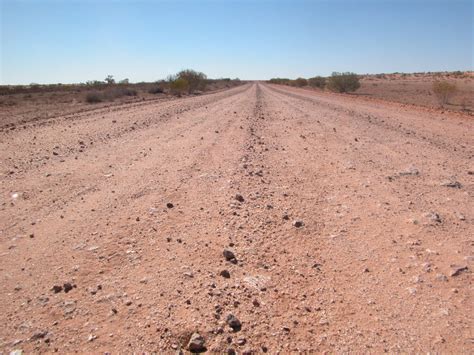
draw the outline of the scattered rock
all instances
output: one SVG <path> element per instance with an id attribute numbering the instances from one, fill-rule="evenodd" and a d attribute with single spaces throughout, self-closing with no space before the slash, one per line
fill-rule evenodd
<path id="1" fill-rule="evenodd" d="M 64 292 L 67 293 L 73 289 L 76 286 L 72 284 L 68 282 L 63 284 Z"/>
<path id="2" fill-rule="evenodd" d="M 245 201 L 244 197 L 240 194 L 236 194 L 235 197 L 235 199 L 239 202 L 243 203 Z"/>
<path id="3" fill-rule="evenodd" d="M 411 166 L 406 170 L 399 172 L 399 176 L 415 176 L 419 175 L 419 170 L 415 167 Z"/>
<path id="4" fill-rule="evenodd" d="M 220 276 L 224 277 L 225 278 L 230 278 L 230 272 L 227 270 L 223 270 L 220 272 Z"/>
<path id="5" fill-rule="evenodd" d="M 241 328 L 241 323 L 239 319 L 233 315 L 231 314 L 230 313 L 227 317 L 226 321 L 229 326 L 235 331 L 239 331 Z"/>
<path id="6" fill-rule="evenodd" d="M 452 269 L 450 275 L 452 277 L 458 276 L 459 275 L 463 272 L 467 271 L 468 269 L 468 267 L 466 266 L 459 266 L 455 265 L 451 267 L 453 268 Z"/>
<path id="7" fill-rule="evenodd" d="M 170 209 L 174 207 L 175 206 L 171 203 L 169 201 L 166 205 L 166 207 Z"/>
<path id="8" fill-rule="evenodd" d="M 294 220 L 292 224 L 294 227 L 299 228 L 303 226 L 304 226 L 304 222 L 300 220 Z"/>
<path id="9" fill-rule="evenodd" d="M 54 285 L 51 290 L 55 293 L 58 293 L 62 291 L 63 289 L 63 287 L 59 285 Z"/>
<path id="10" fill-rule="evenodd" d="M 430 212 L 426 214 L 426 217 L 432 221 L 437 223 L 441 223 L 442 222 L 441 218 L 439 214 L 435 212 Z"/>
<path id="11" fill-rule="evenodd" d="M 461 189 L 462 187 L 461 183 L 457 181 L 451 180 L 447 181 L 446 181 L 442 183 L 441 182 L 441 186 L 453 188 Z"/>
<path id="12" fill-rule="evenodd" d="M 231 251 L 227 249 L 226 248 L 223 252 L 223 254 L 226 260 L 231 262 L 235 264 L 236 262 L 237 264 L 237 260 L 234 253 Z"/>
<path id="13" fill-rule="evenodd" d="M 247 342 L 245 338 L 239 338 L 237 341 L 237 345 L 242 346 L 246 344 Z"/>
<path id="14" fill-rule="evenodd" d="M 41 331 L 37 332 L 31 336 L 30 340 L 32 340 L 32 341 L 41 339 L 45 338 L 48 333 L 48 331 L 44 330 L 45 331 Z"/>
<path id="15" fill-rule="evenodd" d="M 205 346 L 205 340 L 203 336 L 202 336 L 198 333 L 193 333 L 189 341 L 188 346 L 187 346 L 189 351 L 193 352 L 197 352 L 197 353 L 206 351 L 207 350 Z"/>

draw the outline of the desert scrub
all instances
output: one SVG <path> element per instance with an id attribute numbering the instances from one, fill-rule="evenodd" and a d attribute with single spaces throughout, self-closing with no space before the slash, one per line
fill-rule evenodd
<path id="1" fill-rule="evenodd" d="M 433 83 L 433 91 L 437 98 L 439 102 L 441 107 L 444 107 L 456 93 L 457 92 L 457 88 L 456 84 L 448 82 L 449 81 L 436 81 L 434 82 Z"/>
<path id="2" fill-rule="evenodd" d="M 360 88 L 360 83 L 358 75 L 354 73 L 349 72 L 341 73 L 337 72 L 333 72 L 331 78 L 330 76 L 327 82 L 327 88 L 334 92 L 342 93 L 351 92 L 355 91 Z"/>

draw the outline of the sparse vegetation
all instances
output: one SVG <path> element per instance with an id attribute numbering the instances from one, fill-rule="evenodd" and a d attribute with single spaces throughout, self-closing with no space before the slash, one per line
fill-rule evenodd
<path id="1" fill-rule="evenodd" d="M 160 94 L 164 93 L 164 90 L 162 86 L 155 86 L 151 88 L 148 91 L 149 93 L 154 94 Z"/>
<path id="2" fill-rule="evenodd" d="M 112 101 L 118 98 L 125 96 L 137 96 L 137 91 L 133 89 L 125 87 L 115 87 L 101 92 L 96 91 L 90 92 L 86 94 L 86 103 L 97 103 L 105 101 Z"/>
<path id="3" fill-rule="evenodd" d="M 176 74 L 176 78 L 177 80 L 181 79 L 187 82 L 187 89 L 188 93 L 192 94 L 196 91 L 203 91 L 207 84 L 207 77 L 204 73 L 195 71 L 191 69 L 183 70 Z M 179 81 L 181 82 L 174 84 L 180 86 L 186 86 L 183 81 Z M 230 81 L 230 78 L 222 80 Z"/>
<path id="4" fill-rule="evenodd" d="M 177 78 L 173 79 L 169 84 L 171 93 L 175 95 L 180 96 L 186 92 L 189 91 L 189 85 L 188 81 L 183 78 Z"/>
<path id="5" fill-rule="evenodd" d="M 326 78 L 319 76 L 315 76 L 317 77 L 309 78 L 308 81 L 308 85 L 312 87 L 317 88 L 324 89 L 324 88 L 326 85 Z"/>
<path id="6" fill-rule="evenodd" d="M 327 88 L 332 91 L 340 93 L 352 92 L 360 88 L 360 83 L 358 75 L 354 73 L 349 72 L 341 73 L 337 72 L 333 72 L 332 76 L 328 80 L 327 84 Z"/>
<path id="7" fill-rule="evenodd" d="M 288 85 L 290 81 L 290 79 L 286 78 L 273 78 L 268 81 L 273 84 Z"/>
<path id="8" fill-rule="evenodd" d="M 453 83 L 451 83 L 447 81 L 437 81 L 433 82 L 433 91 L 437 98 L 439 102 L 441 107 L 443 107 L 447 104 L 448 104 L 451 98 L 456 94 L 457 90 L 457 86 Z"/>
<path id="9" fill-rule="evenodd" d="M 307 86 L 308 84 L 307 80 L 303 78 L 300 77 L 295 80 L 291 82 L 291 84 L 292 86 L 301 87 Z"/>

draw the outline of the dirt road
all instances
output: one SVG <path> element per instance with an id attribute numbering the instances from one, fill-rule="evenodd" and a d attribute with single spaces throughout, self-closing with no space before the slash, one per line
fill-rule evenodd
<path id="1" fill-rule="evenodd" d="M 0 132 L 1 169 L 0 252 L 0 351 L 125 352 L 186 350 L 191 333 L 200 333 L 209 352 L 294 352 L 298 351 L 363 352 L 430 352 L 473 353 L 472 292 L 473 247 L 474 125 L 472 118 L 426 111 L 259 83 L 253 83 L 222 92 L 179 100 L 98 110 L 36 122 Z M 231 250 L 236 257 L 227 262 L 223 250 Z"/>

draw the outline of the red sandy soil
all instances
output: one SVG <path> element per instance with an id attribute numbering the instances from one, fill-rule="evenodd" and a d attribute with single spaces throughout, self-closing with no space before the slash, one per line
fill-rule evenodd
<path id="1" fill-rule="evenodd" d="M 436 96 L 433 92 L 433 82 L 437 80 L 447 81 L 457 86 L 457 92 L 443 108 L 454 111 L 459 111 L 474 114 L 474 73 L 465 73 L 461 76 L 432 75 L 424 74 L 416 75 L 412 74 L 404 76 L 391 74 L 380 78 L 373 76 L 364 77 L 361 81 L 361 87 L 354 95 L 364 96 L 370 98 L 383 99 L 398 102 L 434 108 L 439 108 L 440 104 Z"/>
<path id="2" fill-rule="evenodd" d="M 0 353 L 20 349 L 26 352 L 165 352 L 188 351 L 191 334 L 197 346 L 210 352 L 283 353 L 302 351 L 371 353 L 392 352 L 474 353 L 472 286 L 473 251 L 474 123 L 470 116 L 284 87 L 253 83 L 221 92 L 183 99 L 128 104 L 36 121 L 0 131 L 1 171 L 0 248 Z M 222 252 L 233 251 L 236 260 L 227 261 Z"/>

